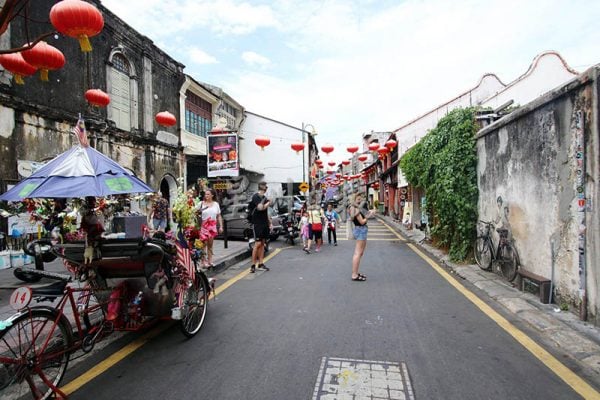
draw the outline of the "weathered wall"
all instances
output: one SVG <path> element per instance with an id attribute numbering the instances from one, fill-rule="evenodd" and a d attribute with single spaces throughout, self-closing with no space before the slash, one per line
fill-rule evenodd
<path id="1" fill-rule="evenodd" d="M 595 98 L 597 90 L 596 69 L 591 69 L 573 81 L 522 107 L 508 116 L 479 132 L 477 144 L 478 157 L 479 219 L 496 221 L 497 226 L 503 226 L 509 229 L 520 257 L 521 268 L 549 278 L 552 276 L 552 241 L 556 250 L 554 281 L 559 302 L 567 302 L 577 307 L 581 304 L 579 257 L 579 237 L 580 229 L 576 175 L 577 167 L 575 134 L 577 113 L 584 116 L 585 159 L 589 161 L 585 173 L 586 196 L 593 207 L 597 201 L 594 182 L 598 179 L 598 136 Z M 598 246 L 598 212 L 592 207 L 586 214 L 587 234 L 586 258 L 588 270 L 586 284 L 581 286 L 587 288 L 588 310 L 592 319 L 596 318 L 598 306 L 598 271 L 595 261 L 599 259 Z"/>
<path id="2" fill-rule="evenodd" d="M 91 40 L 93 51 L 89 53 L 81 53 L 77 40 L 60 35 L 49 37 L 47 42 L 62 51 L 66 59 L 66 64 L 62 69 L 50 72 L 50 82 L 41 82 L 37 76 L 28 78 L 23 86 L 15 85 L 12 81 L 0 80 L 0 180 L 18 180 L 16 165 L 17 160 L 43 161 L 65 151 L 76 142 L 71 132 L 79 113 L 83 113 L 89 133 L 91 145 L 132 171 L 154 188 L 158 188 L 164 175 L 180 176 L 180 147 L 157 140 L 157 131 L 162 130 L 178 136 L 178 125 L 168 128 L 158 126 L 153 118 L 157 112 L 167 110 L 179 116 L 179 89 L 184 81 L 183 66 L 155 46 L 150 39 L 137 32 L 94 0 L 104 17 L 105 26 L 102 32 Z M 99 88 L 107 92 L 107 69 L 110 65 L 110 55 L 118 49 L 129 60 L 136 74 L 131 77 L 137 87 L 133 99 L 137 112 L 133 113 L 132 130 L 117 129 L 107 116 L 107 109 L 89 108 L 83 96 L 88 88 Z M 31 18 L 38 21 L 47 21 L 50 8 L 57 2 L 48 0 L 39 0 L 30 8 Z M 13 47 L 19 46 L 26 42 L 25 31 L 22 19 L 16 19 L 11 26 L 10 42 Z M 48 30 L 48 24 L 30 24 L 30 36 L 35 37 Z"/>

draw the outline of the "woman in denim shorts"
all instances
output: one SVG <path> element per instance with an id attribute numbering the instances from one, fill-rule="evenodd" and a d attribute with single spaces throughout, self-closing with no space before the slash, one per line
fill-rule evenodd
<path id="1" fill-rule="evenodd" d="M 349 208 L 349 215 L 354 225 L 353 232 L 356 243 L 352 261 L 352 280 L 361 282 L 366 281 L 366 276 L 359 273 L 360 261 L 365 251 L 368 231 L 367 220 L 375 212 L 369 211 L 366 216 L 362 212 L 359 205 L 360 205 L 363 199 L 363 194 L 357 193 L 354 197 L 354 201 Z"/>

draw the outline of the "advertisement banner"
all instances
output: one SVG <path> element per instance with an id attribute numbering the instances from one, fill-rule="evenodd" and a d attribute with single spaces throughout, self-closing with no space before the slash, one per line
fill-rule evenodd
<path id="1" fill-rule="evenodd" d="M 208 169 L 208 177 L 235 177 L 239 176 L 238 143 L 238 139 L 237 134 L 216 134 L 208 136 L 208 161 L 207 165 Z"/>

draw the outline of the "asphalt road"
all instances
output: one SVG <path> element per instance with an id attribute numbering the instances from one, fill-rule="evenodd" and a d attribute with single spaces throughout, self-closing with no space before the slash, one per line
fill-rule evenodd
<path id="1" fill-rule="evenodd" d="M 244 275 L 248 263 L 230 268 L 220 282 L 241 273 L 242 277 L 211 301 L 205 326 L 196 337 L 187 340 L 174 325 L 150 340 L 131 354 L 73 392 L 71 399 L 223 399 L 411 399 L 573 399 L 580 398 L 571 388 L 449 283 L 433 268 L 380 222 L 372 220 L 368 244 L 360 271 L 368 276 L 367 282 L 352 282 L 350 276 L 354 242 L 340 240 L 337 247 L 325 245 L 320 253 L 304 254 L 298 245 L 286 248 L 280 239 L 275 245 L 280 247 L 267 263 L 271 271 Z M 132 336 L 110 346 L 71 370 L 63 384 L 80 375 L 138 335 Z M 391 380 L 400 377 L 398 388 L 389 383 L 382 395 L 382 373 Z"/>

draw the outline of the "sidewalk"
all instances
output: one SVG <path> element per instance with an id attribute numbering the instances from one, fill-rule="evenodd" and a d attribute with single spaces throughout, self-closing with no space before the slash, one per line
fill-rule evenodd
<path id="1" fill-rule="evenodd" d="M 234 264 L 247 258 L 251 255 L 247 241 L 229 240 L 225 249 L 223 240 L 215 240 L 214 245 L 214 252 L 213 263 L 215 266 L 215 270 L 206 273 L 210 277 Z M 31 284 L 25 283 L 14 277 L 12 268 L 0 270 L 0 320 L 4 319 L 16 312 L 9 306 L 9 299 L 11 294 L 16 287 L 27 285 L 32 287 L 43 286 L 54 281 L 47 279 L 43 279 L 38 282 Z M 45 271 L 55 272 L 68 275 L 61 260 L 58 259 L 50 263 L 45 264 Z M 33 264 L 26 267 L 34 268 Z"/>
<path id="2" fill-rule="evenodd" d="M 540 302 L 538 297 L 527 292 L 523 292 L 492 272 L 481 270 L 477 265 L 457 264 L 450 262 L 447 254 L 425 242 L 421 243 L 425 236 L 423 232 L 417 229 L 407 230 L 403 225 L 389 217 L 377 214 L 378 218 L 404 235 L 408 240 L 432 255 L 443 266 L 447 267 L 459 277 L 468 281 L 533 329 L 549 345 L 566 353 L 582 368 L 585 375 L 600 379 L 600 328 L 593 325 L 579 320 L 578 316 L 566 311 L 561 311 L 556 304 L 544 304 Z"/>

